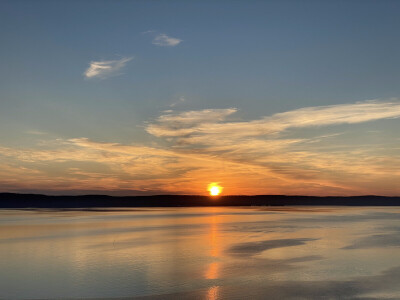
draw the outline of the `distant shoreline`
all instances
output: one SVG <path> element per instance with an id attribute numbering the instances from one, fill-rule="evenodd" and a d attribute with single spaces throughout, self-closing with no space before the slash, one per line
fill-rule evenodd
<path id="1" fill-rule="evenodd" d="M 277 195 L 265 195 L 243 196 L 245 195 L 212 197 L 208 196 L 173 195 L 133 196 L 84 195 L 74 196 L 53 196 L 38 194 L 0 193 L 0 208 L 85 208 L 108 207 L 195 207 L 218 206 L 296 206 L 302 205 L 309 206 L 400 206 L 400 197 L 374 196 L 370 195 L 360 196 L 299 196 Z"/>

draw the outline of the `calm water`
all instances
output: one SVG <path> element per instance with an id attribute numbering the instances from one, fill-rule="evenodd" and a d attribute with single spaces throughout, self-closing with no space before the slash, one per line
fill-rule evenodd
<path id="1" fill-rule="evenodd" d="M 379 299 L 386 298 L 400 299 L 400 207 L 377 208 L 299 207 L 284 208 L 169 208 L 84 211 L 0 210 L 0 298 L 8 299 L 19 298 L 115 298 L 200 299 L 338 299 Z"/>

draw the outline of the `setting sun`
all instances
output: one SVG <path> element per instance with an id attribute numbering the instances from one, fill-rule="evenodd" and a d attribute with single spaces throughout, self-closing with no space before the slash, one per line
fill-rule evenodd
<path id="1" fill-rule="evenodd" d="M 222 187 L 218 185 L 218 183 L 213 182 L 208 185 L 208 190 L 211 196 L 217 196 L 221 193 L 223 188 Z"/>

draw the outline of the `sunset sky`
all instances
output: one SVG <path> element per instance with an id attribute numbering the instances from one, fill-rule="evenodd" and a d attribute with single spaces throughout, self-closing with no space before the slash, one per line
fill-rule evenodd
<path id="1" fill-rule="evenodd" d="M 102 193 L 116 195 L 171 194 L 206 194 L 209 183 L 221 184 L 224 194 L 385 195 L 400 195 L 400 1 L 17 1 L 0 1 L 0 192 L 30 192 L 52 194 Z"/>

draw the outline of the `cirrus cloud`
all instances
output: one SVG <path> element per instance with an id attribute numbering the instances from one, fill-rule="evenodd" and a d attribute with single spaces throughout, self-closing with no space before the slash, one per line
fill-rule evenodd
<path id="1" fill-rule="evenodd" d="M 170 112 L 157 118 L 155 122 L 149 124 L 146 129 L 150 134 L 160 137 L 173 137 L 190 144 L 216 142 L 226 137 L 230 140 L 251 137 L 275 135 L 291 128 L 301 128 L 345 124 L 352 124 L 384 119 L 400 117 L 400 103 L 396 101 L 384 102 L 372 100 L 350 104 L 310 107 L 303 108 L 281 113 L 277 113 L 257 120 L 234 122 L 227 121 L 227 117 L 237 112 L 237 108 L 221 109 L 209 109 L 197 111 L 180 112 L 178 113 Z"/>
<path id="2" fill-rule="evenodd" d="M 344 195 L 374 194 L 389 195 L 399 194 L 400 161 L 398 140 L 385 136 L 376 139 L 379 133 L 370 132 L 371 127 L 364 127 L 366 135 L 359 140 L 351 127 L 341 128 L 341 133 L 323 132 L 324 127 L 341 124 L 353 124 L 400 117 L 400 103 L 396 100 L 384 101 L 366 101 L 357 103 L 304 108 L 270 115 L 254 120 L 233 121 L 237 108 L 211 109 L 177 112 L 167 111 L 146 125 L 147 132 L 160 139 L 160 143 L 155 142 L 150 145 L 126 144 L 100 142 L 85 138 L 77 138 L 50 140 L 41 135 L 38 145 L 25 148 L 0 146 L 0 186 L 12 186 L 14 190 L 27 189 L 33 186 L 50 190 L 78 190 L 129 191 L 133 188 L 138 191 L 162 191 L 168 193 L 179 193 L 196 194 L 204 192 L 209 181 L 220 181 L 227 194 L 279 194 Z M 314 136 L 301 134 L 301 128 L 319 127 Z M 356 142 L 348 142 L 356 136 Z"/>
<path id="3" fill-rule="evenodd" d="M 152 44 L 159 46 L 173 47 L 179 45 L 182 41 L 182 40 L 177 38 L 171 37 L 163 33 L 160 33 L 155 36 L 152 42 Z"/>
<path id="4" fill-rule="evenodd" d="M 121 74 L 119 73 L 121 69 L 125 67 L 127 63 L 133 59 L 133 57 L 125 57 L 118 60 L 109 60 L 91 61 L 90 64 L 89 68 L 84 72 L 84 76 L 89 79 L 94 78 L 98 78 L 102 79 Z"/>

